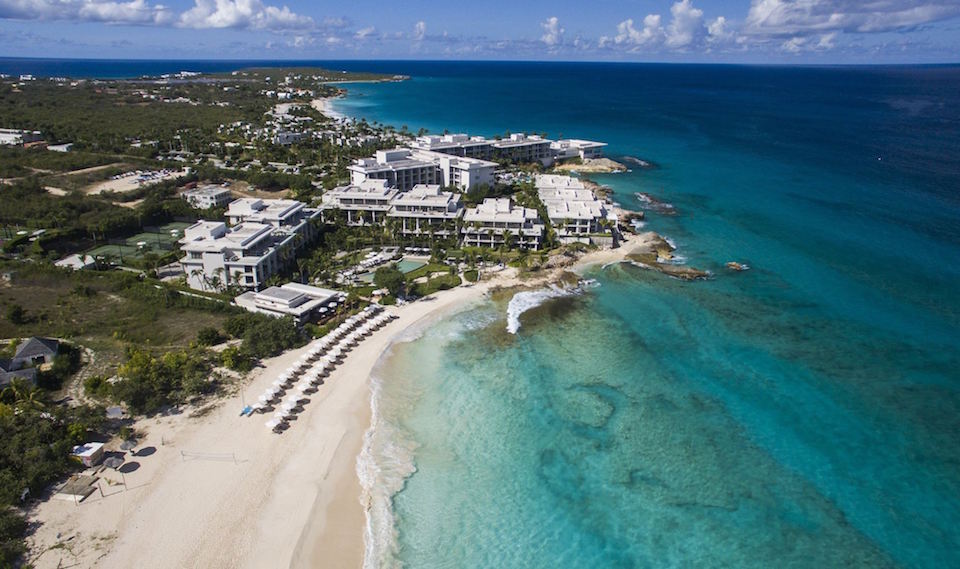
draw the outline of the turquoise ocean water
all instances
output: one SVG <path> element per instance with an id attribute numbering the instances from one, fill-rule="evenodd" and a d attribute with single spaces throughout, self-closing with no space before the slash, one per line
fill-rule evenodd
<path id="1" fill-rule="evenodd" d="M 375 423 L 358 468 L 373 488 L 368 565 L 417 567 L 960 567 L 960 119 L 960 68 L 809 68 L 562 64 L 487 64 L 385 63 L 383 68 L 414 76 L 408 83 L 352 86 L 339 111 L 400 126 L 490 134 L 526 130 L 608 141 L 610 156 L 644 158 L 659 168 L 599 177 L 625 206 L 641 207 L 633 194 L 642 190 L 676 206 L 677 216 L 649 214 L 647 226 L 671 238 L 688 264 L 713 271 L 710 281 L 685 283 L 625 264 L 593 270 L 600 285 L 579 295 L 493 299 L 426 329 L 418 339 L 396 346 L 375 382 Z M 753 270 L 733 274 L 722 267 L 729 260 L 747 262 Z M 508 321 L 525 307 L 515 333 L 507 333 Z"/>

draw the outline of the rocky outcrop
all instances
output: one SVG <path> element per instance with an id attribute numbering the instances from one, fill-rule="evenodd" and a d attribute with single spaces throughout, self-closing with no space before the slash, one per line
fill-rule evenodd
<path id="1" fill-rule="evenodd" d="M 627 166 L 608 158 L 600 158 L 596 159 L 585 159 L 580 162 L 568 162 L 560 163 L 554 166 L 554 170 L 561 172 L 569 172 L 573 171 L 581 173 L 608 173 L 623 172 L 627 170 Z"/>
<path id="2" fill-rule="evenodd" d="M 709 278 L 710 273 L 702 270 L 672 263 L 674 247 L 660 235 L 654 232 L 648 232 L 640 235 L 642 243 L 636 247 L 628 254 L 627 258 L 641 265 L 655 270 L 672 277 L 684 280 L 696 280 Z"/>

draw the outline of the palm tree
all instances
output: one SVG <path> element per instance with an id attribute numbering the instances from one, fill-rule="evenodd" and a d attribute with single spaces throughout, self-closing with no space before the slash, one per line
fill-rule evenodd
<path id="1" fill-rule="evenodd" d="M 19 378 L 14 378 L 7 387 L 3 389 L 2 394 L 3 399 L 12 401 L 17 409 L 31 409 L 35 410 L 45 407 L 42 399 L 43 395 L 43 391 L 33 385 L 25 379 Z"/>

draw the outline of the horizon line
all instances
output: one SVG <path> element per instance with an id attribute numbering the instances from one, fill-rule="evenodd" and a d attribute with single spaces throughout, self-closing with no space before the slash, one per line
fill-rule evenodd
<path id="1" fill-rule="evenodd" d="M 517 63 L 594 64 L 639 65 L 718 66 L 794 67 L 851 67 L 960 66 L 960 60 L 935 62 L 881 62 L 847 63 L 840 62 L 826 63 L 802 62 L 744 62 L 670 61 L 648 60 L 644 61 L 624 60 L 604 60 L 522 59 L 422 59 L 400 58 L 293 58 L 289 59 L 279 58 L 154 58 L 80 57 L 17 56 L 0 56 L 0 61 L 28 60 L 43 61 L 136 62 L 282 62 L 301 63 L 320 62 L 387 62 L 410 63 L 498 63 L 502 64 Z"/>

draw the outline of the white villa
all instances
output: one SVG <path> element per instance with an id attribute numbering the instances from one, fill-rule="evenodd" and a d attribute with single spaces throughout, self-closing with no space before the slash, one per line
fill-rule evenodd
<path id="1" fill-rule="evenodd" d="M 396 188 L 389 187 L 387 179 L 368 179 L 355 184 L 338 187 L 324 193 L 322 199 L 321 212 L 325 214 L 331 210 L 339 210 L 345 212 L 347 216 L 347 225 L 358 226 L 383 222 L 388 212 L 392 206 L 391 202 L 399 192 Z"/>
<path id="2" fill-rule="evenodd" d="M 453 224 L 463 215 L 464 210 L 461 198 L 461 194 L 448 191 L 441 191 L 440 185 L 417 185 L 411 191 L 398 194 L 392 200 L 388 217 L 400 220 L 401 224 L 401 233 L 409 235 L 417 235 L 431 232 L 437 235 L 449 235 Z"/>
<path id="3" fill-rule="evenodd" d="M 239 306 L 251 312 L 261 313 L 276 317 L 291 316 L 297 324 L 305 323 L 334 310 L 337 304 L 346 298 L 346 294 L 331 290 L 298 283 L 287 283 L 279 287 L 273 286 L 258 292 L 248 291 L 235 298 L 234 303 Z"/>
<path id="4" fill-rule="evenodd" d="M 190 287 L 199 290 L 213 290 L 232 285 L 258 290 L 291 259 L 296 251 L 312 239 L 317 233 L 311 221 L 319 217 L 319 210 L 304 207 L 303 203 L 292 200 L 273 200 L 243 199 L 231 202 L 227 214 L 231 227 L 222 222 L 200 221 L 184 230 L 184 236 L 180 241 L 181 249 L 185 255 L 180 261 Z"/>
<path id="5" fill-rule="evenodd" d="M 218 185 L 205 185 L 184 192 L 180 195 L 184 199 L 193 207 L 199 209 L 208 209 L 226 206 L 232 199 L 232 195 L 229 189 Z"/>
<path id="6" fill-rule="evenodd" d="M 606 232 L 600 220 L 611 218 L 616 219 L 612 212 L 608 212 L 605 204 L 596 198 L 593 192 L 586 188 L 580 180 L 568 176 L 548 175 L 538 175 L 535 181 L 539 197 L 547 209 L 547 214 L 561 242 L 590 242 L 590 235 L 597 235 Z"/>
<path id="7" fill-rule="evenodd" d="M 461 231 L 465 246 L 500 247 L 509 235 L 513 236 L 515 245 L 522 248 L 537 249 L 541 247 L 545 230 L 545 226 L 535 209 L 521 207 L 514 204 L 510 198 L 488 198 L 476 207 L 467 209 L 464 215 L 464 223 Z"/>
<path id="8" fill-rule="evenodd" d="M 440 152 L 416 148 L 409 149 L 399 148 L 391 150 L 379 150 L 373 158 L 359 159 L 348 167 L 351 174 L 351 184 L 358 185 L 366 180 L 377 179 L 386 180 L 389 185 L 397 188 L 401 191 L 407 191 L 419 184 L 435 184 L 467 190 L 481 184 L 489 184 L 493 182 L 496 163 L 491 161 L 468 157 L 460 157 Z"/>

